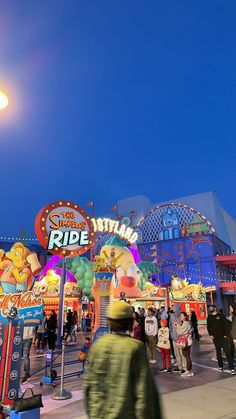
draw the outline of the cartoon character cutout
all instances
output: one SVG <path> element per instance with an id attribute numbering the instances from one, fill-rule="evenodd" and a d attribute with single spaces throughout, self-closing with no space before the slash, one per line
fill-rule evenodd
<path id="1" fill-rule="evenodd" d="M 57 274 L 53 269 L 49 269 L 46 274 L 45 279 L 45 281 L 48 286 L 48 291 L 51 292 L 51 291 L 57 293 L 59 292 L 60 281 L 61 279 L 60 275 Z"/>
<path id="2" fill-rule="evenodd" d="M 33 252 L 31 253 L 28 248 L 25 247 L 23 243 L 17 242 L 11 247 L 10 251 L 6 253 L 2 250 L 0 250 L 0 293 L 6 293 L 6 294 L 19 292 L 23 292 L 32 288 L 34 279 L 34 275 L 40 274 L 42 268 L 38 260 L 36 253 Z"/>
<path id="3" fill-rule="evenodd" d="M 95 260 L 93 264 L 93 271 L 95 272 L 104 271 L 105 269 L 105 259 L 100 256 L 101 255 L 96 255 L 95 258 Z"/>
<path id="4" fill-rule="evenodd" d="M 109 256 L 105 249 L 103 252 L 102 252 L 106 259 L 106 263 L 107 267 L 111 268 L 111 270 L 115 271 L 118 266 L 117 261 L 122 257 L 124 253 L 123 252 L 116 256 L 115 249 L 116 248 L 112 247 Z"/>

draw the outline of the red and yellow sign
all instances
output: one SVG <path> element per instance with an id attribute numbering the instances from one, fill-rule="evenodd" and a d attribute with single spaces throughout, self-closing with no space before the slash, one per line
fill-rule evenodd
<path id="1" fill-rule="evenodd" d="M 89 250 L 93 244 L 95 239 L 95 234 L 93 230 L 93 226 L 90 218 L 86 212 L 78 205 L 67 201 L 56 201 L 44 207 L 38 214 L 35 223 L 35 228 L 38 239 L 44 248 L 48 250 L 50 253 L 66 257 L 71 257 L 83 254 Z"/>
<path id="2" fill-rule="evenodd" d="M 93 294 L 97 295 L 101 297 L 105 297 L 109 296 L 112 290 L 111 286 L 113 274 L 112 272 L 96 272 L 95 275 L 95 282 L 94 286 L 92 290 Z"/>

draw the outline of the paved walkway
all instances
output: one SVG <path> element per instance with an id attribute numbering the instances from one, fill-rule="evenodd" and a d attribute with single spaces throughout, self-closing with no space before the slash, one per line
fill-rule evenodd
<path id="1" fill-rule="evenodd" d="M 236 419 L 236 377 L 232 377 L 224 380 L 216 381 L 196 387 L 163 395 L 162 398 L 163 407 L 165 415 L 163 419 Z"/>
<path id="2" fill-rule="evenodd" d="M 236 396 L 235 392 L 236 388 L 236 377 L 229 378 L 219 381 L 215 381 L 207 384 L 187 389 L 166 394 L 161 397 L 164 415 L 164 419 L 232 419 L 236 419 Z M 84 409 L 82 398 L 82 395 L 75 392 L 73 392 L 73 399 L 69 400 L 66 402 L 58 402 L 57 409 L 49 410 L 47 405 L 47 413 L 43 414 L 43 408 L 42 411 L 42 418 L 46 418 L 54 419 L 58 418 L 75 419 L 87 419 Z"/>
<path id="3" fill-rule="evenodd" d="M 167 374 L 158 372 L 161 364 L 160 357 L 160 353 L 157 352 L 158 363 L 154 366 L 150 367 L 160 393 L 163 407 L 165 414 L 164 419 L 236 419 L 236 377 L 231 377 L 225 361 L 225 369 L 222 374 L 218 371 L 214 348 L 204 329 L 202 329 L 202 338 L 200 343 L 194 342 L 192 350 L 193 366 L 195 373 L 194 377 L 188 378 L 181 377 L 177 374 Z M 62 418 L 71 419 L 86 419 L 83 398 L 83 393 L 82 388 L 83 380 L 82 376 L 65 380 L 64 387 L 72 392 L 72 399 L 64 401 L 56 401 L 52 400 L 52 395 L 55 391 L 51 386 L 47 385 L 40 387 L 39 383 L 43 375 L 43 366 L 46 355 L 34 356 L 34 348 L 32 348 L 32 353 L 31 357 L 32 365 L 32 376 L 30 381 L 25 387 L 32 387 L 35 393 L 43 393 L 43 397 L 44 407 L 41 411 L 41 417 L 46 419 L 58 419 Z M 76 366 L 66 367 L 66 372 L 75 371 Z M 67 355 L 66 358 L 73 355 Z"/>

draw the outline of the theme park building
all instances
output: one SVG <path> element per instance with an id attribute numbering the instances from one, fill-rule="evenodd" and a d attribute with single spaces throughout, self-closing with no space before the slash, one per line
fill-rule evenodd
<path id="1" fill-rule="evenodd" d="M 142 261 L 151 262 L 159 268 L 158 273 L 151 275 L 149 281 L 160 291 L 157 299 L 161 303 L 161 296 L 165 295 L 164 303 L 169 305 L 174 300 L 178 300 L 183 303 L 183 309 L 189 310 L 192 306 L 195 310 L 198 305 L 202 311 L 206 309 L 206 303 L 214 302 L 224 309 L 236 299 L 236 255 L 234 251 L 236 247 L 236 222 L 221 206 L 215 192 L 208 192 L 160 203 L 152 204 L 148 198 L 142 195 L 131 197 L 117 202 L 116 211 L 113 216 L 123 224 L 134 228 L 138 234 L 137 246 L 131 246 L 134 257 L 135 263 Z M 43 267 L 50 257 L 38 243 L 29 239 L 0 237 L 0 248 L 8 250 L 11 242 L 23 241 L 30 250 L 36 252 Z M 103 233 L 99 235 L 93 252 L 94 256 L 99 253 L 101 249 L 111 236 Z M 153 298 L 153 287 L 151 293 Z"/>
<path id="2" fill-rule="evenodd" d="M 163 203 L 151 204 L 148 198 L 141 195 L 118 201 L 117 206 L 117 217 L 123 218 L 126 223 L 136 226 L 139 235 L 138 248 L 141 260 L 156 263 L 160 269 L 160 273 L 153 276 L 152 280 L 161 286 L 169 287 L 174 283 L 176 289 L 181 288 L 181 282 L 192 284 L 197 284 L 201 283 L 206 290 L 207 303 L 214 301 L 218 306 L 225 308 L 236 299 L 236 279 L 235 275 L 236 263 L 236 256 L 233 251 L 236 247 L 236 222 L 221 206 L 215 192 L 208 192 L 176 199 Z"/>

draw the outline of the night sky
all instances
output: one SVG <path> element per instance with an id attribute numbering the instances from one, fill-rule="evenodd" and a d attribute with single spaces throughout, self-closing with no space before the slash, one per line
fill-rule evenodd
<path id="1" fill-rule="evenodd" d="M 215 190 L 223 206 L 236 218 L 235 186 L 236 182 L 236 0 L 79 0 L 75 1 L 59 0 L 1 0 L 0 5 L 0 87 L 9 93 L 9 107 L 0 113 L 0 177 L 1 181 L 0 218 L 0 235 L 19 235 L 20 226 L 33 235 L 34 219 L 39 209 L 50 201 L 65 199 L 75 201 L 83 207 L 87 201 L 95 200 L 97 214 L 107 213 L 117 200 L 139 194 L 147 195 L 154 203 L 207 191 Z"/>

